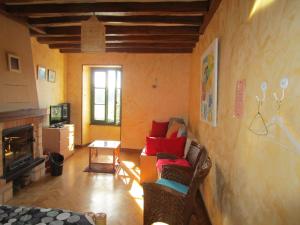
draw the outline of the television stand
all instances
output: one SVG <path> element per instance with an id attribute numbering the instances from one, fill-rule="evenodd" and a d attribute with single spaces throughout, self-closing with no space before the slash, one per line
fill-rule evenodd
<path id="1" fill-rule="evenodd" d="M 64 156 L 65 160 L 66 159 L 72 155 L 74 151 L 74 124 L 64 124 L 64 126 L 62 127 L 44 127 L 42 133 L 43 140 L 42 138 L 43 148 L 45 153 L 54 152 L 59 153 Z"/>

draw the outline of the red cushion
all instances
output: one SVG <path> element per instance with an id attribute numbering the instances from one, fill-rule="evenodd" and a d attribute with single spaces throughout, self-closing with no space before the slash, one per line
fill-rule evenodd
<path id="1" fill-rule="evenodd" d="M 153 137 L 165 137 L 168 129 L 168 126 L 169 122 L 160 122 L 152 121 L 152 127 L 150 136 Z"/>
<path id="2" fill-rule="evenodd" d="M 178 131 L 176 131 L 172 133 L 170 137 L 171 138 L 176 138 L 178 134 Z"/>
<path id="3" fill-rule="evenodd" d="M 170 153 L 175 155 L 181 158 L 184 154 L 184 150 L 186 141 L 186 137 L 170 138 L 160 138 L 150 137 L 146 137 L 146 154 L 149 155 L 155 155 L 160 152 Z"/>
<path id="4" fill-rule="evenodd" d="M 168 165 L 176 165 L 186 167 L 191 167 L 191 166 L 187 160 L 183 159 L 178 159 L 174 160 L 170 159 L 159 159 L 156 164 L 156 166 L 159 172 L 163 172 L 162 171 L 163 166 Z"/>

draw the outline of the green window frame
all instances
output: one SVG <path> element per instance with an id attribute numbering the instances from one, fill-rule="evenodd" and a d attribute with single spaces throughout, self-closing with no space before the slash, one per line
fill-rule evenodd
<path id="1" fill-rule="evenodd" d="M 122 72 L 120 67 L 109 67 L 101 68 L 92 68 L 91 79 L 91 124 L 98 125 L 110 125 L 121 126 L 121 90 Z"/>

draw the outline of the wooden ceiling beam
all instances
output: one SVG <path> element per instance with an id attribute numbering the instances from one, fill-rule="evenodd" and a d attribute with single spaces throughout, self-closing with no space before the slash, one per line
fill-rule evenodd
<path id="1" fill-rule="evenodd" d="M 105 23 L 132 23 L 136 24 L 147 23 L 163 24 L 184 25 L 193 25 L 200 26 L 203 20 L 203 16 L 157 16 L 146 15 L 142 16 L 97 16 L 99 20 Z M 28 18 L 28 23 L 34 26 L 58 26 L 72 24 L 77 24 L 81 22 L 90 18 L 90 16 L 63 16 L 61 17 L 46 17 Z"/>
<path id="2" fill-rule="evenodd" d="M 65 27 L 49 27 L 45 28 L 47 33 L 47 35 L 80 35 L 81 33 L 81 27 L 79 26 L 67 26 Z"/>
<path id="3" fill-rule="evenodd" d="M 157 42 L 160 41 L 179 42 L 185 42 L 183 41 L 190 42 L 197 42 L 199 37 L 196 33 L 196 35 L 171 35 L 163 34 L 161 35 L 133 35 L 113 36 L 106 36 L 106 41 L 112 41 L 110 42 L 117 41 L 126 41 L 130 42 L 145 41 L 153 41 Z"/>
<path id="4" fill-rule="evenodd" d="M 68 42 L 66 43 L 71 42 L 80 42 L 81 39 L 80 36 L 64 36 L 62 37 L 37 37 L 37 41 L 41 43 L 47 44 L 52 43 L 63 43 Z"/>
<path id="5" fill-rule="evenodd" d="M 59 0 L 2 0 L 2 2 L 10 5 L 20 5 L 20 4 L 22 5 L 27 4 L 48 3 L 58 3 L 61 1 Z"/>
<path id="6" fill-rule="evenodd" d="M 141 43 L 106 43 L 106 47 L 109 48 L 194 48 L 195 44 L 193 43 L 186 43 L 174 42 L 166 43 L 168 42 L 162 43 L 145 43 L 139 42 Z"/>
<path id="7" fill-rule="evenodd" d="M 67 49 L 72 48 L 70 49 L 78 48 L 80 49 L 81 48 L 81 44 L 79 43 L 74 43 L 76 44 L 70 43 L 59 43 L 55 44 L 49 44 L 49 48 L 54 49 L 58 48 L 61 49 L 61 48 L 65 49 L 69 48 Z"/>
<path id="8" fill-rule="evenodd" d="M 191 35 L 195 35 L 199 34 L 199 27 L 197 26 L 175 26 L 177 27 L 171 26 L 166 26 L 162 27 L 156 26 L 106 26 L 106 36 L 113 35 L 122 35 L 126 34 L 143 35 L 153 35 L 166 34 Z"/>
<path id="9" fill-rule="evenodd" d="M 46 33 L 43 28 L 41 28 L 35 27 L 27 23 L 27 21 L 22 18 L 17 17 L 13 16 L 8 13 L 7 14 L 7 10 L 6 5 L 5 5 L 1 3 L 0 4 L 0 14 L 1 14 L 15 21 L 16 22 L 17 22 L 26 26 L 30 29 L 32 30 L 38 34 L 46 34 Z"/>
<path id="10" fill-rule="evenodd" d="M 106 36 L 123 35 L 161 35 L 165 34 L 172 35 L 199 35 L 199 27 L 193 26 L 166 26 L 162 27 L 158 26 L 106 26 Z M 67 27 L 49 27 L 45 28 L 47 35 L 59 36 L 61 35 L 66 36 L 71 35 L 69 36 L 80 35 L 81 33 L 81 27 L 79 26 L 69 26 Z"/>
<path id="11" fill-rule="evenodd" d="M 46 34 L 45 30 L 43 28 L 39 28 L 31 25 L 31 24 L 26 23 L 28 28 L 31 30 L 35 31 L 36 33 L 44 35 L 45 34 Z"/>
<path id="12" fill-rule="evenodd" d="M 205 30 L 212 18 L 214 14 L 218 8 L 222 0 L 210 0 L 209 10 L 207 14 L 204 17 L 203 24 L 201 26 L 200 30 L 200 34 L 204 34 Z"/>
<path id="13" fill-rule="evenodd" d="M 81 53 L 81 49 L 79 48 L 70 49 L 66 48 L 68 49 L 60 49 L 60 52 L 63 53 Z"/>
<path id="14" fill-rule="evenodd" d="M 177 2 L 172 2 L 107 2 L 85 3 L 72 3 L 50 4 L 11 5 L 7 5 L 6 11 L 12 14 L 24 16 L 58 14 L 62 14 L 91 13 L 111 13 L 115 14 L 126 13 L 159 13 L 163 12 L 171 14 L 172 13 L 188 13 L 186 14 L 195 13 L 201 15 L 205 14 L 208 10 L 209 5 L 208 1 Z"/>
<path id="15" fill-rule="evenodd" d="M 151 48 L 153 49 L 149 48 L 109 48 L 105 50 L 107 51 L 105 52 L 111 52 L 128 53 L 192 53 L 193 49 L 194 48 Z"/>
<path id="16" fill-rule="evenodd" d="M 192 53 L 193 48 L 108 48 L 107 47 L 106 52 L 110 53 Z M 63 53 L 81 53 L 81 50 L 78 48 L 71 49 L 71 48 L 69 49 L 60 49 L 60 52 Z"/>
<path id="17" fill-rule="evenodd" d="M 155 53 L 191 53 L 195 44 L 199 39 L 199 35 L 204 33 L 213 16 L 220 4 L 222 0 L 200 0 L 180 2 L 176 1 L 168 2 L 159 1 L 155 2 L 121 2 L 79 1 L 69 2 L 61 0 L 13 0 L 19 2 L 15 4 L 8 0 L 0 1 L 0 12 L 18 22 L 25 24 L 29 29 L 32 36 L 36 36 L 39 42 L 47 44 L 52 48 L 57 48 L 62 51 L 73 52 L 80 52 L 81 21 L 87 20 L 94 12 L 99 20 L 105 23 L 106 29 L 106 40 L 107 52 Z"/>
<path id="18" fill-rule="evenodd" d="M 106 47 L 107 49 L 112 48 L 157 48 L 194 48 L 195 44 L 193 43 L 169 43 L 165 42 L 167 43 L 106 43 Z M 55 44 L 49 44 L 49 48 L 54 49 L 56 48 L 61 49 L 65 49 L 69 48 L 73 49 L 82 47 L 80 43 L 57 43 Z"/>
<path id="19" fill-rule="evenodd" d="M 157 43 L 164 42 L 197 42 L 198 40 L 198 35 L 146 35 L 126 35 L 122 36 L 106 36 L 106 42 L 109 43 L 133 42 L 159 42 Z M 68 36 L 54 37 L 50 37 L 44 36 L 46 37 L 37 37 L 37 40 L 41 43 L 47 44 L 56 43 L 73 43 L 80 42 L 81 39 L 80 36 Z"/>

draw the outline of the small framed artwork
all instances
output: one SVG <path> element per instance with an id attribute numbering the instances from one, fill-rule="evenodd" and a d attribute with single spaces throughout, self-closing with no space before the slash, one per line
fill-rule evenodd
<path id="1" fill-rule="evenodd" d="M 8 56 L 8 63 L 9 71 L 14 72 L 21 73 L 21 71 L 20 58 L 17 56 L 9 53 L 7 54 Z"/>
<path id="2" fill-rule="evenodd" d="M 37 76 L 39 80 L 46 80 L 47 76 L 46 72 L 46 68 L 42 66 L 38 66 L 37 69 Z"/>
<path id="3" fill-rule="evenodd" d="M 48 69 L 48 81 L 51 82 L 55 83 L 56 79 L 56 72 L 53 70 Z"/>

